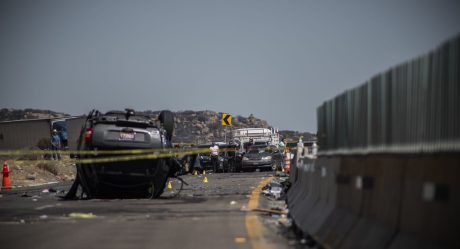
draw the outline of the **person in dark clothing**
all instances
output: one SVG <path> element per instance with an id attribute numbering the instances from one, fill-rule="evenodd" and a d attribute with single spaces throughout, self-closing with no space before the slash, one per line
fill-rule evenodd
<path id="1" fill-rule="evenodd" d="M 249 142 L 245 143 L 244 146 L 245 152 L 247 153 L 250 147 L 254 145 L 254 142 L 252 138 L 251 139 L 250 137 Z"/>
<path id="2" fill-rule="evenodd" d="M 51 140 L 52 158 L 52 160 L 60 160 L 61 158 L 59 151 L 61 146 L 61 143 L 60 138 L 58 134 L 56 129 L 54 129 L 52 133 Z"/>
<path id="3" fill-rule="evenodd" d="M 61 148 L 65 150 L 69 149 L 68 148 L 68 135 L 66 130 L 64 129 L 62 129 L 62 130 L 58 132 L 58 134 L 60 138 L 61 144 Z"/>

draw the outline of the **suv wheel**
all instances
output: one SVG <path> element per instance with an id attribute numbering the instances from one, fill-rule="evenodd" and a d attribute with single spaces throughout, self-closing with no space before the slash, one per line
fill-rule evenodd
<path id="1" fill-rule="evenodd" d="M 159 159 L 157 163 L 157 167 L 155 175 L 153 181 L 147 189 L 148 195 L 151 199 L 160 197 L 164 190 L 168 177 L 168 168 L 166 164 L 166 161 L 162 159 Z"/>
<path id="2" fill-rule="evenodd" d="M 174 116 L 172 112 L 167 110 L 163 110 L 159 115 L 159 119 L 167 133 L 167 138 L 170 142 L 171 141 L 173 133 L 174 127 Z"/>

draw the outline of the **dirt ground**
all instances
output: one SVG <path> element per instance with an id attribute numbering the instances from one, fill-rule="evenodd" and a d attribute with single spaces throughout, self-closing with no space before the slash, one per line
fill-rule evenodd
<path id="1" fill-rule="evenodd" d="M 61 160 L 43 160 L 39 161 L 29 160 L 24 160 L 20 158 L 4 157 L 0 159 L 3 170 L 3 164 L 7 161 L 10 172 L 11 187 L 14 188 L 36 186 L 53 182 L 70 182 L 74 180 L 76 172 L 75 163 L 67 156 L 63 156 Z"/>

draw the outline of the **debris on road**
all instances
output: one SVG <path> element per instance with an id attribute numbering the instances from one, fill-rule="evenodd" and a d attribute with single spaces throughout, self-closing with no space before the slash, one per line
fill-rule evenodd
<path id="1" fill-rule="evenodd" d="M 183 176 L 190 186 L 185 187 L 175 200 L 167 200 L 173 191 L 166 190 L 162 198 L 156 200 L 118 199 L 108 200 L 104 199 L 84 202 L 77 201 L 65 202 L 59 199 L 60 192 L 69 187 L 61 184 L 26 188 L 19 190 L 10 196 L 5 193 L 3 198 L 7 197 L 19 201 L 5 205 L 0 205 L 7 215 L 2 216 L 3 221 L 16 224 L 19 232 L 27 232 L 27 239 L 32 241 L 38 239 L 50 242 L 60 241 L 64 238 L 74 238 L 74 233 L 68 233 L 64 228 L 61 232 L 61 227 L 70 225 L 77 234 L 88 229 L 87 222 L 92 225 L 96 221 L 100 221 L 112 230 L 112 223 L 116 223 L 114 230 L 125 225 L 132 227 L 139 223 L 154 226 L 171 225 L 172 227 L 190 225 L 192 230 L 196 224 L 207 224 L 208 220 L 222 217 L 229 218 L 233 223 L 234 217 L 241 217 L 244 223 L 246 217 L 257 217 L 258 220 L 267 225 L 267 238 L 273 242 L 275 248 L 292 248 L 287 246 L 287 242 L 281 233 L 290 225 L 284 200 L 276 200 L 259 192 L 258 209 L 251 209 L 256 206 L 248 206 L 248 199 L 252 191 L 251 186 L 260 181 L 262 175 L 264 180 L 273 176 L 273 172 L 251 173 L 225 174 L 206 174 L 209 184 L 203 184 L 204 176 Z M 226 233 L 232 235 L 226 241 L 230 247 L 251 247 L 252 239 L 243 231 L 235 226 L 237 230 Z M 179 217 L 187 221 L 185 225 L 164 220 L 165 216 L 173 219 Z M 54 229 L 48 232 L 54 236 L 40 236 L 40 229 Z M 172 190 L 176 191 L 181 184 L 175 180 L 171 179 Z M 17 248 L 30 248 L 23 240 L 24 244 L 18 244 Z M 197 246 L 203 246 L 202 242 L 198 239 Z M 279 182 L 278 178 L 267 180 Z M 90 228 L 98 231 L 99 226 Z M 220 229 L 218 221 L 215 226 Z M 28 198 L 20 198 L 21 194 Z M 239 211 L 240 207 L 245 212 Z M 196 240 L 196 235 L 192 239 Z"/>
<path id="2" fill-rule="evenodd" d="M 81 219 L 92 219 L 98 217 L 92 213 L 83 213 L 73 212 L 68 215 L 68 217 L 72 218 Z"/>
<path id="3" fill-rule="evenodd" d="M 31 180 L 32 181 L 36 180 L 36 175 L 27 175 L 26 180 Z"/>
<path id="4" fill-rule="evenodd" d="M 288 228 L 292 227 L 292 219 L 291 219 L 284 215 L 285 216 L 281 216 L 278 220 L 278 223 L 286 228 Z"/>
<path id="5" fill-rule="evenodd" d="M 235 237 L 235 243 L 240 244 L 246 243 L 246 238 L 244 237 Z"/>
<path id="6" fill-rule="evenodd" d="M 41 206 L 34 209 L 37 210 L 42 210 L 47 208 L 51 208 L 55 206 L 53 205 L 44 205 L 46 206 Z"/>
<path id="7" fill-rule="evenodd" d="M 56 193 L 57 191 L 57 190 L 53 188 L 48 188 L 50 189 L 44 189 L 40 192 L 45 193 Z"/>
<path id="8" fill-rule="evenodd" d="M 256 211 L 270 214 L 283 215 L 287 215 L 288 213 L 288 212 L 284 210 L 272 209 L 259 208 L 255 208 L 250 211 Z"/>
<path id="9" fill-rule="evenodd" d="M 267 196 L 270 196 L 276 199 L 280 199 L 284 197 L 285 193 L 285 190 L 283 186 L 280 182 L 274 180 L 262 188 L 262 193 Z"/>
<path id="10" fill-rule="evenodd" d="M 277 171 L 275 174 L 275 177 L 288 177 L 288 173 L 287 175 L 286 173 L 281 171 Z"/>

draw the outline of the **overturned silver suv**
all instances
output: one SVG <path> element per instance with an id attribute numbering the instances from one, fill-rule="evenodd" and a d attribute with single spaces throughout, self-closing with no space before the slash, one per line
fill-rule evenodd
<path id="1" fill-rule="evenodd" d="M 82 129 L 78 143 L 77 168 L 77 178 L 65 198 L 76 198 L 79 193 L 82 197 L 91 198 L 112 198 L 137 197 L 157 198 L 162 194 L 169 176 L 173 176 L 180 169 L 180 165 L 172 155 L 168 154 L 158 157 L 151 157 L 172 147 L 171 141 L 174 125 L 174 117 L 170 111 L 163 111 L 157 116 L 138 113 L 131 109 L 127 109 L 123 111 L 110 111 L 104 114 L 96 110 L 90 112 Z"/>

